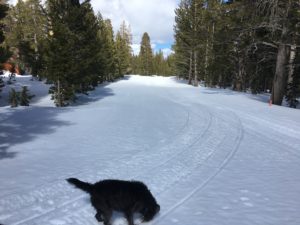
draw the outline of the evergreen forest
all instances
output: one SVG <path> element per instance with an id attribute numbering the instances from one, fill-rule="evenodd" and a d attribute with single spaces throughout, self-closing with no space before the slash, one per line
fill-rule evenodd
<path id="1" fill-rule="evenodd" d="M 130 25 L 123 22 L 115 34 L 111 20 L 102 16 L 100 11 L 96 14 L 93 10 L 90 0 L 48 0 L 44 1 L 36 0 L 18 0 L 15 5 L 9 5 L 7 0 L 0 0 L 0 64 L 9 62 L 22 72 L 31 74 L 40 80 L 46 80 L 51 86 L 49 91 L 57 107 L 65 106 L 75 101 L 78 93 L 86 94 L 101 83 L 118 79 L 127 74 L 154 75 L 170 76 L 175 75 L 181 79 L 186 79 L 190 85 L 198 86 L 200 83 L 208 87 L 221 88 L 231 88 L 237 91 L 249 91 L 255 94 L 265 92 L 271 93 L 271 103 L 281 106 L 283 99 L 287 101 L 290 107 L 297 107 L 300 92 L 300 1 L 294 0 L 181 0 L 175 10 L 174 27 L 174 43 L 172 47 L 173 53 L 165 57 L 162 51 L 155 52 L 151 46 L 151 38 L 147 31 L 143 34 L 140 44 L 140 51 L 138 55 L 133 54 L 132 46 L 132 37 Z M 4 84 L 0 78 L 0 91 Z"/>
<path id="2" fill-rule="evenodd" d="M 182 0 L 176 10 L 175 25 L 174 29 L 175 35 L 174 49 L 175 53 L 175 74 L 188 80 L 191 85 L 198 86 L 200 81 L 209 87 L 231 88 L 237 91 L 250 91 L 254 94 L 262 92 L 271 92 L 271 100 L 272 104 L 281 105 L 285 97 L 291 107 L 295 107 L 300 93 L 300 75 L 299 71 L 300 53 L 300 2 L 296 0 L 229 0 L 225 1 L 215 0 Z"/>

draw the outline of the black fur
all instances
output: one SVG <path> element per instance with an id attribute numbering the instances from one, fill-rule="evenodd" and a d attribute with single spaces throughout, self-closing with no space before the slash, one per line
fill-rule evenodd
<path id="1" fill-rule="evenodd" d="M 66 180 L 78 188 L 83 190 L 90 194 L 91 198 L 91 202 L 97 212 L 95 216 L 99 222 L 104 222 L 104 225 L 111 225 L 110 221 L 112 214 L 113 210 L 119 211 L 124 213 L 129 225 L 134 225 L 133 220 L 133 213 L 141 213 L 143 217 L 143 221 L 149 221 L 159 212 L 160 208 L 155 199 L 151 193 L 146 186 L 146 185 L 141 182 L 135 181 L 109 180 L 105 180 L 92 184 L 85 182 L 79 180 L 75 178 L 70 178 Z"/>

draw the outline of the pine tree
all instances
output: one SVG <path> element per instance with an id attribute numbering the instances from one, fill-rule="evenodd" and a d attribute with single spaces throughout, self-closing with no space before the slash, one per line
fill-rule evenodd
<path id="1" fill-rule="evenodd" d="M 25 70 L 35 76 L 40 75 L 43 65 L 43 48 L 45 40 L 47 37 L 47 16 L 45 10 L 41 4 L 40 0 L 29 0 L 25 1 L 21 0 L 18 0 L 17 4 L 12 7 L 6 20 L 6 24 L 8 28 L 8 32 L 7 45 L 15 49 L 16 55 L 18 55 L 17 61 L 13 62 Z"/>
<path id="2" fill-rule="evenodd" d="M 6 47 L 5 49 L 2 45 L 2 44 L 4 41 L 4 25 L 2 24 L 2 20 L 6 15 L 7 9 L 8 11 L 8 7 L 5 0 L 0 0 L 0 72 L 2 72 L 2 63 L 3 63 L 8 59 L 9 55 L 9 52 Z M 1 92 L 3 87 L 5 86 L 1 76 L 0 77 L 0 94 Z"/>
<path id="3" fill-rule="evenodd" d="M 115 44 L 116 51 L 117 71 L 119 77 L 121 77 L 133 71 L 132 70 L 130 63 L 131 63 L 132 51 L 131 47 L 132 39 L 130 28 L 130 27 L 126 25 L 125 21 L 124 20 L 120 27 L 120 30 L 117 32 Z"/>
<path id="4" fill-rule="evenodd" d="M 175 59 L 176 75 L 183 78 L 187 79 L 189 84 L 192 84 L 192 66 L 193 58 L 191 37 L 191 28 L 189 16 L 189 5 L 190 1 L 186 0 L 182 0 L 179 5 L 175 12 L 176 16 L 175 17 L 175 23 L 174 29 L 175 43 L 174 47 L 175 53 Z"/>
<path id="5" fill-rule="evenodd" d="M 9 94 L 9 102 L 12 108 L 13 107 L 17 107 L 19 103 L 19 93 L 14 90 L 16 89 L 12 88 Z"/>
<path id="6" fill-rule="evenodd" d="M 0 77 L 0 94 L 2 91 L 2 89 L 5 85 L 3 80 L 1 76 Z M 1 97 L 1 96 L 0 95 L 0 97 Z"/>
<path id="7" fill-rule="evenodd" d="M 166 58 L 167 68 L 168 68 L 167 71 L 168 71 L 166 75 L 173 76 L 174 76 L 175 72 L 175 54 L 173 53 L 171 54 Z"/>
<path id="8" fill-rule="evenodd" d="M 85 93 L 90 90 L 93 90 L 103 78 L 105 71 L 104 60 L 103 62 L 102 54 L 103 44 L 101 40 L 98 35 L 99 25 L 97 18 L 94 13 L 93 9 L 91 5 L 90 0 L 86 0 L 79 4 L 79 9 L 80 13 L 78 18 L 77 16 L 75 22 L 72 26 L 72 32 L 76 35 L 77 43 L 74 45 L 77 49 L 76 55 L 78 56 L 78 60 L 76 63 L 78 69 L 74 69 L 74 74 L 78 73 L 78 83 L 74 85 L 76 85 L 76 92 Z M 82 46 L 79 48 L 77 47 Z"/>
<path id="9" fill-rule="evenodd" d="M 96 17 L 93 12 L 90 2 L 88 0 L 81 2 L 77 0 L 60 1 L 56 0 L 49 0 L 48 3 L 49 18 L 51 22 L 51 34 L 49 37 L 47 50 L 46 67 L 45 73 L 48 80 L 54 83 L 54 87 L 51 89 L 56 106 L 65 106 L 76 99 L 75 93 L 86 93 L 94 88 L 103 78 L 104 68 L 101 55 L 102 44 L 98 35 L 99 25 Z"/>
<path id="10" fill-rule="evenodd" d="M 104 80 L 109 81 L 113 81 L 116 77 L 116 52 L 114 38 L 113 30 L 111 22 L 109 19 L 104 20 L 101 14 L 99 12 L 97 17 L 99 25 L 99 30 L 98 34 L 102 45 L 101 52 L 102 63 L 104 67 L 103 74 L 104 82 Z"/>
<path id="11" fill-rule="evenodd" d="M 174 74 L 172 70 L 173 63 L 172 60 L 173 55 L 169 55 L 168 57 L 164 58 L 163 52 L 160 50 L 154 55 L 153 60 L 153 73 L 157 75 L 164 76 L 169 76 Z"/>
<path id="12" fill-rule="evenodd" d="M 71 84 L 69 84 L 68 79 L 72 80 L 72 74 L 70 70 L 73 65 L 71 61 L 73 57 L 72 52 L 74 48 L 75 39 L 67 24 L 68 15 L 70 15 L 74 6 L 71 5 L 70 1 L 66 1 L 48 0 L 48 15 L 51 22 L 51 29 L 49 33 L 49 37 L 47 47 L 46 66 L 45 75 L 49 81 L 53 83 L 52 93 L 52 97 L 54 101 L 56 106 L 60 107 L 68 105 L 68 101 L 74 97 L 74 91 Z"/>
<path id="13" fill-rule="evenodd" d="M 4 28 L 3 19 L 6 17 L 8 9 L 7 1 L 3 0 L 0 0 L 0 70 L 2 66 L 1 64 L 6 61 L 9 57 L 10 55 L 8 49 L 3 46 L 2 47 L 2 42 L 3 44 L 5 38 L 4 35 Z"/>
<path id="14" fill-rule="evenodd" d="M 29 106 L 30 99 L 31 100 L 34 96 L 35 95 L 30 95 L 29 91 L 27 87 L 28 86 L 23 86 L 21 91 L 19 95 L 21 96 L 19 98 L 20 106 Z"/>
<path id="15" fill-rule="evenodd" d="M 205 50 L 204 46 L 207 39 L 207 33 L 205 19 L 205 11 L 206 1 L 202 0 L 182 0 L 179 6 L 175 11 L 176 16 L 175 19 L 176 24 L 174 28 L 175 34 L 175 45 L 174 49 L 176 54 L 176 65 L 178 74 L 189 74 L 184 76 L 188 78 L 188 83 L 193 85 L 198 86 L 200 72 L 202 72 L 201 67 L 203 71 L 205 59 L 202 57 L 205 56 Z"/>
<path id="16" fill-rule="evenodd" d="M 136 55 L 132 55 L 131 60 L 132 73 L 135 74 L 141 74 L 140 68 L 141 66 L 139 65 L 141 65 L 140 61 L 140 57 Z"/>
<path id="17" fill-rule="evenodd" d="M 153 58 L 153 74 L 158 75 L 166 75 L 165 72 L 165 62 L 163 54 L 163 53 L 161 50 L 155 54 Z"/>
<path id="18" fill-rule="evenodd" d="M 147 32 L 143 34 L 143 35 L 141 43 L 139 56 L 141 65 L 141 74 L 144 75 L 149 75 L 153 73 L 153 55 L 150 40 L 150 38 Z"/>

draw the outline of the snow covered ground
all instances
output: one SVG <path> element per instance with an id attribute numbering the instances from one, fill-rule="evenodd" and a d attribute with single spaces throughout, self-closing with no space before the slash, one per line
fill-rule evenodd
<path id="1" fill-rule="evenodd" d="M 14 88 L 17 92 L 21 91 L 23 86 L 27 86 L 31 95 L 33 94 L 36 96 L 31 101 L 36 102 L 40 100 L 46 96 L 48 96 L 49 85 L 44 84 L 43 82 L 39 82 L 36 78 L 32 78 L 32 76 L 30 75 L 14 75 L 16 76 L 11 79 L 12 83 L 11 85 L 6 85 L 2 88 L 2 92 L 0 92 L 0 107 L 6 106 L 8 105 L 9 93 L 12 88 Z M 5 84 L 10 80 L 9 78 L 10 72 L 6 71 L 3 75 L 0 75 L 2 77 Z M 46 101 L 46 104 L 49 105 L 49 101 Z M 41 101 L 39 104 L 41 105 Z"/>
<path id="2" fill-rule="evenodd" d="M 7 106 L 0 107 L 0 223 L 6 225 L 76 225 L 99 224 L 94 217 L 95 211 L 90 204 L 88 195 L 74 188 L 64 180 L 72 176 L 91 182 L 109 178 L 141 180 L 147 184 L 161 206 L 161 211 L 153 221 L 147 224 L 163 225 L 300 225 L 300 111 L 284 107 L 269 106 L 263 96 L 255 96 L 226 90 L 191 87 L 172 78 L 129 76 L 120 81 L 100 87 L 90 95 L 81 97 L 77 105 L 66 108 L 55 108 L 49 98 L 38 84 L 34 84 L 25 79 L 27 83 L 32 85 L 31 92 L 35 94 L 35 86 L 40 87 L 38 92 L 43 94 L 31 106 L 12 109 Z M 116 212 L 112 225 L 123 225 L 127 222 Z M 137 217 L 136 224 L 140 223 Z"/>

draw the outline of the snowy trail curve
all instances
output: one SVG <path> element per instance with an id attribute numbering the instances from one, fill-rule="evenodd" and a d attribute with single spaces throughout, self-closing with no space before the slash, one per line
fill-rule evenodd
<path id="1" fill-rule="evenodd" d="M 0 123 L 10 128 L 10 135 L 17 131 L 18 142 L 14 143 L 5 138 L 7 151 L 18 153 L 12 158 L 0 159 L 0 177 L 1 181 L 0 190 L 0 223 L 7 225 L 72 225 L 99 224 L 94 217 L 95 212 L 90 203 L 88 195 L 70 186 L 64 179 L 73 177 L 92 182 L 108 178 L 141 180 L 147 184 L 161 206 L 161 212 L 150 224 L 167 225 L 178 224 L 201 225 L 263 225 L 267 224 L 276 225 L 288 224 L 295 225 L 300 223 L 297 210 L 300 206 L 299 186 L 300 156 L 300 121 L 299 112 L 285 108 L 269 108 L 267 104 L 255 101 L 244 94 L 219 90 L 192 87 L 177 82 L 171 78 L 130 76 L 125 79 L 99 88 L 89 96 L 83 96 L 79 105 L 62 110 L 50 107 L 44 98 L 41 104 L 37 103 L 28 110 L 22 108 L 15 111 L 5 107 Z M 112 225 L 124 225 L 127 221 L 116 215 Z M 27 129 L 29 139 L 20 139 L 20 127 Z M 38 128 L 42 120 L 48 121 L 40 133 Z M 42 117 L 31 121 L 35 116 Z M 291 126 L 285 125 L 292 120 Z"/>

